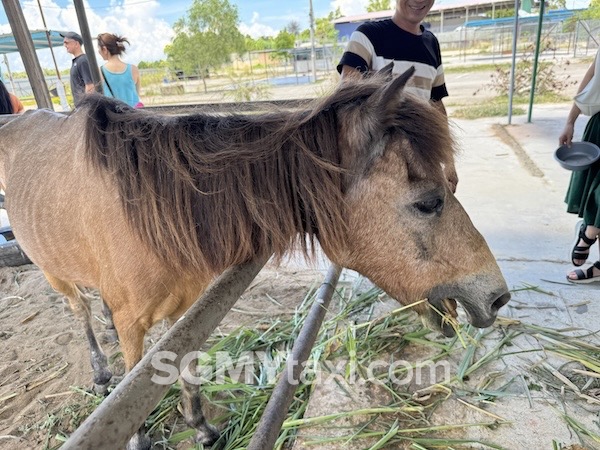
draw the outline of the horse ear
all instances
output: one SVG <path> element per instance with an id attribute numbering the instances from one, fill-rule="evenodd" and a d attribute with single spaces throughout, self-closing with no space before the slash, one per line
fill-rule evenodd
<path id="1" fill-rule="evenodd" d="M 391 62 L 385 66 L 378 71 L 377 74 L 388 79 L 391 79 L 391 77 L 394 65 L 394 62 Z"/>
<path id="2" fill-rule="evenodd" d="M 369 107 L 374 111 L 376 116 L 380 118 L 379 123 L 386 123 L 389 116 L 396 109 L 402 92 L 408 80 L 412 77 L 416 70 L 414 65 L 403 73 L 385 84 L 374 93 L 369 100 Z"/>
<path id="3" fill-rule="evenodd" d="M 397 98 L 398 93 L 402 91 L 408 81 L 414 74 L 416 70 L 414 65 L 410 67 L 410 68 L 387 84 L 383 89 L 382 96 L 382 100 L 384 101 Z"/>

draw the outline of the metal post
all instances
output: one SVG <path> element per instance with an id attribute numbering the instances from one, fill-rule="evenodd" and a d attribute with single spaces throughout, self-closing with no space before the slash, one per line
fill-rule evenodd
<path id="1" fill-rule="evenodd" d="M 64 112 L 70 109 L 67 101 L 63 82 L 60 73 L 59 69 L 57 65 L 52 43 L 52 40 L 49 32 L 47 26 L 40 0 L 37 0 L 38 5 L 44 28 L 48 44 L 52 57 L 58 81 L 56 85 L 58 95 L 59 95 L 61 106 Z"/>
<path id="2" fill-rule="evenodd" d="M 83 0 L 74 0 L 74 4 L 82 37 L 86 51 L 86 54 L 89 62 L 92 80 L 97 91 L 102 92 L 101 80 L 98 65 L 96 58 L 95 48 L 93 44 L 83 3 Z"/>
<path id="3" fill-rule="evenodd" d="M 515 15 L 513 36 L 512 51 L 512 60 L 510 72 L 510 82 L 508 96 L 508 123 L 510 126 L 512 119 L 512 114 L 513 100 L 515 80 L 516 60 L 516 56 L 518 39 L 519 23 L 518 16 L 519 4 L 519 0 L 515 0 Z"/>
<path id="4" fill-rule="evenodd" d="M 314 303 L 311 308 L 301 331 L 292 349 L 292 353 L 287 361 L 285 369 L 272 393 L 258 426 L 246 450 L 268 450 L 272 449 L 277 439 L 289 407 L 292 401 L 305 362 L 309 357 L 323 320 L 328 308 L 342 269 L 339 265 L 332 264 L 329 268 L 326 278 L 320 288 Z"/>
<path id="5" fill-rule="evenodd" d="M 158 370 L 154 366 L 155 355 L 168 352 L 176 356 L 172 364 L 179 368 L 183 356 L 199 349 L 262 268 L 267 261 L 265 257 L 226 270 L 173 326 L 117 386 L 111 393 L 71 436 L 61 448 L 65 450 L 112 450 L 125 447 L 128 441 L 139 428 L 169 388 L 169 384 L 160 384 L 152 381 Z"/>
<path id="6" fill-rule="evenodd" d="M 531 86 L 530 95 L 527 123 L 531 123 L 532 113 L 532 109 L 534 100 L 536 83 L 537 71 L 540 48 L 541 35 L 542 31 L 544 10 L 545 0 L 540 0 L 540 9 L 537 34 L 535 54 L 534 55 L 534 60 L 532 72 L 532 82 Z"/>
<path id="7" fill-rule="evenodd" d="M 3 57 L 5 65 L 6 65 L 9 78 L 13 94 L 17 95 L 14 80 L 10 66 L 6 54 L 3 54 Z"/>
<path id="8" fill-rule="evenodd" d="M 313 8 L 313 4 L 312 0 L 309 0 L 310 6 L 309 16 L 310 20 L 310 28 L 311 50 L 311 62 L 312 68 L 313 82 L 317 81 L 316 63 L 315 40 L 314 17 Z"/>
<path id="9" fill-rule="evenodd" d="M 52 103 L 43 72 L 36 54 L 34 44 L 18 0 L 2 0 L 5 12 L 8 19 L 28 77 L 32 88 L 36 103 L 38 108 L 44 108 L 53 109 Z"/>

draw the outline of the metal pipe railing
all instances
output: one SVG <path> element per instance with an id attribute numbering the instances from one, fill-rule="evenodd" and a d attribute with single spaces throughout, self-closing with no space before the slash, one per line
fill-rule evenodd
<path id="1" fill-rule="evenodd" d="M 226 270 L 172 327 L 117 386 L 111 393 L 72 435 L 61 448 L 65 450 L 85 449 L 96 450 L 112 450 L 124 447 L 129 440 L 140 427 L 170 387 L 168 384 L 160 384 L 151 380 L 157 371 L 152 365 L 153 357 L 159 352 L 172 352 L 177 355 L 172 363 L 180 368 L 181 358 L 192 351 L 197 351 L 218 325 L 266 263 L 267 258 L 261 258 Z"/>
<path id="2" fill-rule="evenodd" d="M 257 428 L 246 450 L 268 450 L 273 448 L 279 435 L 283 423 L 297 387 L 302 370 L 311 352 L 320 328 L 323 321 L 342 270 L 340 266 L 332 264 L 312 306 L 298 337 L 293 346 L 292 353 L 288 359 L 284 370 L 278 383 L 273 391 Z"/>

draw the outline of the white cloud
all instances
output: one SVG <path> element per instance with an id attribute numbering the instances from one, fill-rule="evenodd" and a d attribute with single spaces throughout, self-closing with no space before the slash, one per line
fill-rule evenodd
<path id="1" fill-rule="evenodd" d="M 332 11 L 335 11 L 339 6 L 341 13 L 345 16 L 358 15 L 366 12 L 366 8 L 368 4 L 368 0 L 332 0 L 331 5 Z"/>
<path id="2" fill-rule="evenodd" d="M 277 35 L 279 31 L 274 29 L 270 26 L 260 23 L 260 16 L 258 12 L 253 12 L 253 13 L 250 25 L 244 23 L 240 23 L 239 30 L 244 36 L 249 35 L 253 38 L 258 38 L 264 36 L 273 36 Z"/>
<path id="3" fill-rule="evenodd" d="M 174 32 L 168 22 L 157 18 L 160 8 L 160 3 L 156 0 L 145 2 L 137 0 L 125 0 L 117 4 L 99 8 L 92 8 L 85 2 L 86 17 L 94 45 L 93 49 L 85 49 L 86 53 L 97 51 L 94 38 L 100 33 L 107 32 L 127 37 L 130 43 L 123 58 L 127 62 L 137 64 L 141 61 L 154 61 L 164 59 L 164 47 L 170 42 Z M 79 31 L 79 24 L 73 3 L 61 8 L 55 1 L 45 0 L 42 7 L 47 28 L 51 30 L 64 30 Z M 24 15 L 31 30 L 44 28 L 37 0 L 24 0 L 22 6 Z M 56 61 L 60 70 L 71 67 L 71 57 L 62 46 L 53 50 Z M 50 50 L 37 50 L 38 57 L 43 68 L 55 68 Z M 12 70 L 24 70 L 22 61 L 18 53 L 7 55 Z M 0 25 L 0 33 L 10 33 L 9 25 Z M 103 62 L 100 57 L 96 54 L 99 65 Z"/>

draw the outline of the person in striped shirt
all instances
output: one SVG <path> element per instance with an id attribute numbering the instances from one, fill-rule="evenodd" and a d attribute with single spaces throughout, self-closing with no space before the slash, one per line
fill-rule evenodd
<path id="1" fill-rule="evenodd" d="M 445 83 L 440 47 L 437 38 L 421 24 L 433 5 L 434 0 L 396 0 L 396 9 L 391 19 L 362 23 L 351 36 L 337 68 L 342 77 L 367 75 L 376 72 L 393 61 L 393 74 L 398 75 L 404 72 L 412 66 L 416 68 L 415 74 L 408 82 L 406 90 L 424 99 L 429 100 L 446 115 L 446 111 L 441 99 L 449 95 Z M 453 191 L 455 191 L 458 179 L 454 165 L 445 167 L 447 177 Z"/>

